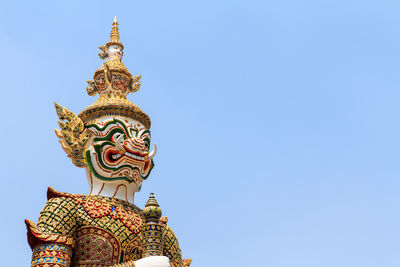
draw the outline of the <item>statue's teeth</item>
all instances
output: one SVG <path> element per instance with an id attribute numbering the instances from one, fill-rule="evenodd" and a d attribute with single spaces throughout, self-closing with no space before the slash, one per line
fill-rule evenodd
<path id="1" fill-rule="evenodd" d="M 144 157 L 138 156 L 129 152 L 126 152 L 126 155 L 132 158 L 139 160 L 144 160 Z"/>
<path id="2" fill-rule="evenodd" d="M 114 160 L 119 158 L 122 156 L 119 154 L 114 154 L 116 155 L 112 155 L 112 157 Z"/>

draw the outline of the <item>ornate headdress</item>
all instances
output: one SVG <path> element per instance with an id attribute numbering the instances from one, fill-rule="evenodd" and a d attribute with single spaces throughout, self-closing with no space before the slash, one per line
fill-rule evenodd
<path id="1" fill-rule="evenodd" d="M 110 40 L 106 45 L 106 47 L 109 47 L 111 45 L 120 45 L 123 50 L 124 48 L 123 44 L 119 41 L 119 35 L 118 24 L 116 16 L 115 16 L 114 20 L 112 26 L 113 24 L 112 30 L 110 34 Z"/>
<path id="2" fill-rule="evenodd" d="M 108 116 L 125 116 L 136 120 L 142 123 L 145 127 L 149 129 L 151 125 L 150 117 L 138 107 L 126 98 L 129 93 L 138 91 L 141 85 L 141 75 L 133 76 L 121 61 L 122 53 L 120 58 L 110 58 L 109 50 L 110 46 L 117 45 L 123 50 L 123 46 L 119 39 L 119 32 L 117 20 L 115 16 L 110 36 L 110 40 L 106 45 L 99 47 L 102 51 L 99 55 L 102 59 L 108 59 L 94 74 L 93 80 L 88 80 L 87 93 L 91 96 L 99 94 L 98 100 L 82 111 L 77 115 L 55 103 L 57 113 L 60 119 L 59 123 L 61 130 L 54 129 L 64 150 L 76 166 L 85 168 L 86 164 L 84 153 L 85 147 L 91 135 L 84 126 L 90 122 L 98 118 Z"/>

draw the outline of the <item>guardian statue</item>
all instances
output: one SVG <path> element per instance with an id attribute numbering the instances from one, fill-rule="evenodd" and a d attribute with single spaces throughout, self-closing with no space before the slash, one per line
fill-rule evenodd
<path id="1" fill-rule="evenodd" d="M 41 212 L 37 224 L 26 219 L 28 241 L 33 252 L 31 266 L 63 266 L 97 267 L 101 266 L 172 267 L 190 266 L 191 259 L 183 260 L 177 238 L 167 223 L 167 217 L 161 217 L 161 209 L 152 193 L 143 210 L 134 205 L 134 194 L 140 190 L 143 181 L 148 178 L 154 165 L 153 161 L 157 150 L 156 145 L 152 146 L 150 130 L 151 122 L 149 116 L 136 105 L 127 99 L 128 94 L 139 90 L 141 83 L 141 76 L 133 76 L 122 62 L 124 45 L 120 42 L 118 23 L 115 17 L 113 24 L 109 42 L 100 48 L 99 56 L 106 61 L 94 74 L 93 80 L 88 81 L 87 93 L 91 96 L 98 94 L 98 100 L 82 111 L 77 115 L 56 103 L 55 107 L 59 120 L 59 128 L 55 132 L 63 149 L 76 167 L 85 168 L 90 191 L 87 195 L 63 193 L 49 187 L 47 194 L 47 202 Z"/>

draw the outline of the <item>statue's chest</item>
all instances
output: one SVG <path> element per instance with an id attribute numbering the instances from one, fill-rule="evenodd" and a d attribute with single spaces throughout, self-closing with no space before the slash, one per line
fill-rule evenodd
<path id="1" fill-rule="evenodd" d="M 73 266 L 91 265 L 95 264 L 100 265 L 110 265 L 124 261 L 141 259 L 142 254 L 142 242 L 143 238 L 142 234 L 143 218 L 135 211 L 127 208 L 117 203 L 107 202 L 92 198 L 83 200 L 78 211 L 79 226 L 76 232 L 75 241 L 76 241 L 73 258 Z"/>

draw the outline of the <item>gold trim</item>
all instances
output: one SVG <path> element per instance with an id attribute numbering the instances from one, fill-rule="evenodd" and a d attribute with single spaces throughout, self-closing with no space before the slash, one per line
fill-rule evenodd
<path id="1" fill-rule="evenodd" d="M 125 116 L 130 118 L 135 119 L 142 123 L 149 130 L 151 126 L 151 121 L 148 115 L 141 110 L 138 106 L 134 104 L 123 96 L 111 93 L 110 95 L 101 95 L 97 101 L 79 113 L 78 117 L 86 124 L 90 121 L 101 117 L 110 116 Z"/>

